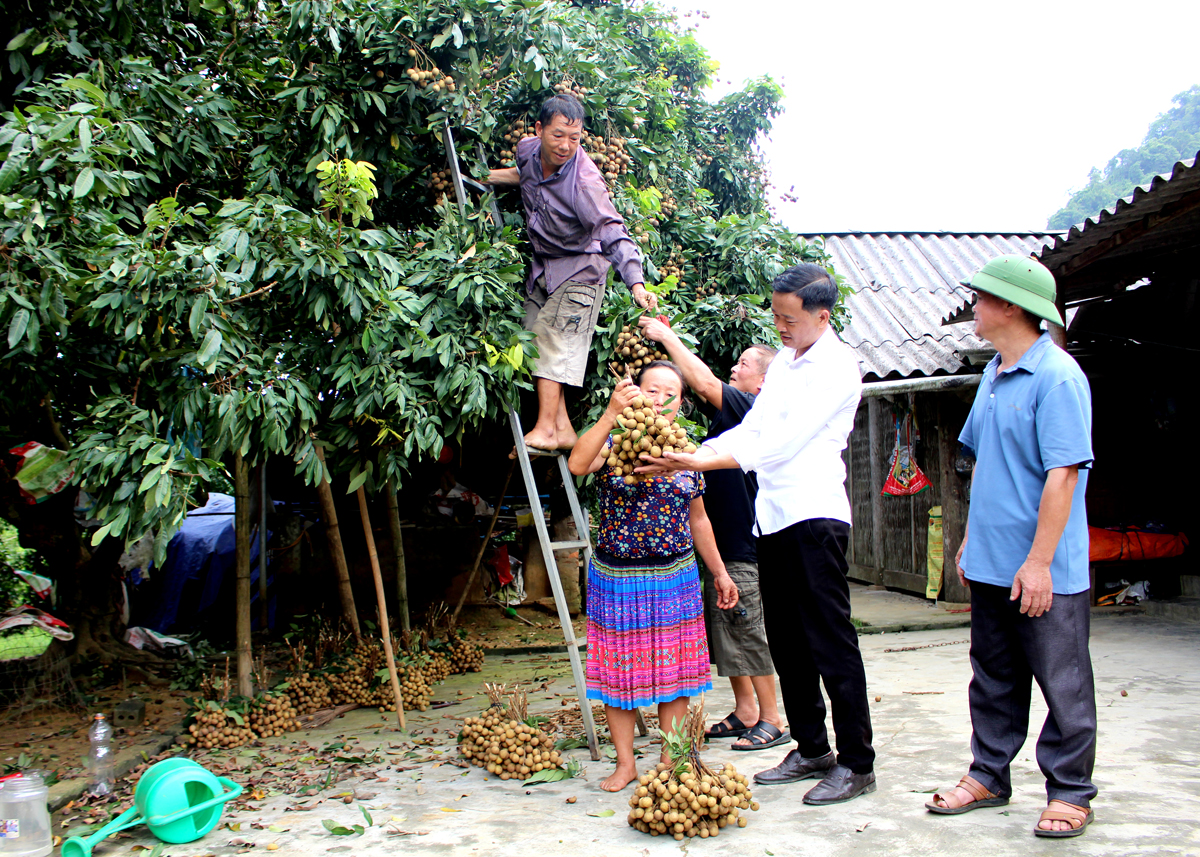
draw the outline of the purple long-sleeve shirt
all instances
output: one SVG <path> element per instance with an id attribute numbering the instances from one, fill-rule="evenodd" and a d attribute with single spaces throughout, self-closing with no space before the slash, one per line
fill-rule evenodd
<path id="1" fill-rule="evenodd" d="M 610 200 L 603 177 L 581 146 L 573 158 L 547 178 L 543 178 L 539 138 L 530 136 L 517 144 L 516 159 L 529 236 L 535 254 L 527 288 L 531 290 L 539 277 L 545 274 L 545 287 L 548 293 L 567 281 L 601 284 L 605 281 L 610 264 L 615 267 L 622 281 L 631 286 L 644 281 L 640 252 Z"/>

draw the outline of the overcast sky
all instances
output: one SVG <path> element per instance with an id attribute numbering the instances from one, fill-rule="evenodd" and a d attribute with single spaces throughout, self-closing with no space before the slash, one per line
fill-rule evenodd
<path id="1" fill-rule="evenodd" d="M 798 232 L 865 230 L 1027 231 L 1045 229 L 1047 218 L 1119 149 L 1139 145 L 1151 120 L 1171 106 L 1171 96 L 1200 82 L 1200 1 L 1142 0 L 1136 3 L 1009 0 L 1003 3 L 919 0 L 906 3 L 851 0 L 674 0 L 679 10 L 704 9 L 711 17 L 698 23 L 697 38 L 721 64 L 718 95 L 766 73 L 785 86 L 785 109 L 765 146 L 775 186 L 785 191 L 793 185 L 800 202 L 778 204 L 783 221 Z"/>

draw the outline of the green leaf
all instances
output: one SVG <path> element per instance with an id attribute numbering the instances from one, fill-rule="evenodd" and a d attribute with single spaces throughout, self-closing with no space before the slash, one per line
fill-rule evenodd
<path id="1" fill-rule="evenodd" d="M 80 172 L 74 184 L 73 195 L 73 199 L 82 199 L 89 193 L 93 186 L 95 179 L 95 175 L 92 167 L 87 167 Z"/>
<path id="2" fill-rule="evenodd" d="M 25 309 L 20 309 L 14 315 L 10 323 L 8 333 L 8 347 L 12 350 L 24 335 L 27 328 L 30 316 L 29 310 Z"/>
<path id="3" fill-rule="evenodd" d="M 9 52 L 18 50 L 25 45 L 35 33 L 34 29 L 30 28 L 17 35 L 8 42 L 5 50 Z"/>
<path id="4" fill-rule="evenodd" d="M 366 808 L 366 807 L 359 803 L 359 808 L 367 823 L 368 828 L 373 826 L 373 821 L 372 817 Z"/>
<path id="5" fill-rule="evenodd" d="M 217 329 L 213 328 L 208 333 L 205 338 L 197 355 L 197 362 L 202 366 L 209 368 L 215 361 L 216 356 L 221 347 L 223 339 L 221 332 Z"/>
<path id="6" fill-rule="evenodd" d="M 80 143 L 82 149 L 85 153 L 89 152 L 92 144 L 92 135 L 91 126 L 88 118 L 85 116 L 80 119 L 78 127 Z"/>
<path id="7" fill-rule="evenodd" d="M 596 812 L 588 812 L 587 815 L 592 817 L 605 818 L 611 817 L 616 813 L 611 809 L 607 809 Z"/>
<path id="8" fill-rule="evenodd" d="M 356 492 L 365 482 L 369 475 L 369 471 L 363 470 L 354 477 L 349 484 L 346 493 L 348 495 Z"/>
<path id="9" fill-rule="evenodd" d="M 545 783 L 556 782 L 569 779 L 571 775 L 568 771 L 562 768 L 546 768 L 541 771 L 535 773 L 523 782 L 523 786 L 527 786 Z"/>

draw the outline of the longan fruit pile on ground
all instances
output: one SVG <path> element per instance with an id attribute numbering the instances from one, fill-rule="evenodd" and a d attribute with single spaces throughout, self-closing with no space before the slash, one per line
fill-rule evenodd
<path id="1" fill-rule="evenodd" d="M 460 739 L 460 749 L 464 758 L 496 775 L 502 780 L 526 778 L 539 771 L 560 766 L 562 760 L 551 739 L 536 728 L 510 718 L 507 714 L 493 708 L 480 717 L 467 717 Z"/>
<path id="2" fill-rule="evenodd" d="M 642 338 L 639 329 L 635 326 L 625 325 L 618 335 L 614 352 L 618 374 L 626 374 L 635 375 L 640 368 L 656 360 L 668 360 L 668 355 L 659 349 L 659 344 Z"/>
<path id="3" fill-rule="evenodd" d="M 469 641 L 460 637 L 456 637 L 449 642 L 448 647 L 452 669 L 455 674 L 481 671 L 484 663 L 484 648 L 480 645 Z"/>
<path id="4" fill-rule="evenodd" d="M 181 736 L 181 742 L 203 749 L 230 748 L 239 747 L 255 740 L 257 736 L 249 727 L 239 725 L 223 711 L 204 710 L 195 714 L 192 722 L 188 728 L 188 734 Z"/>
<path id="5" fill-rule="evenodd" d="M 758 803 L 753 801 L 747 778 L 730 765 L 698 773 L 691 762 L 684 762 L 677 773 L 675 766 L 660 762 L 654 769 L 642 775 L 630 801 L 629 825 L 652 835 L 672 835 L 677 840 L 698 836 L 702 838 L 719 835 L 720 830 L 733 823 L 740 827 L 747 826 L 747 817 L 739 815 L 742 809 L 758 810 Z"/>
<path id="6" fill-rule="evenodd" d="M 443 681 L 453 673 L 449 659 L 441 651 L 432 651 L 428 653 L 427 658 L 421 670 L 427 683 L 430 687 L 439 682 Z"/>
<path id="7" fill-rule="evenodd" d="M 685 429 L 664 415 L 656 413 L 650 402 L 638 395 L 616 420 L 616 426 L 624 430 L 621 434 L 614 436 L 607 464 L 623 477 L 626 484 L 631 485 L 641 480 L 633 471 L 638 465 L 640 455 L 644 453 L 654 458 L 661 458 L 665 452 L 678 451 L 690 453 L 695 452 L 696 446 L 689 440 Z"/>
<path id="8" fill-rule="evenodd" d="M 626 150 L 626 141 L 620 136 L 605 137 L 601 135 L 584 133 L 581 142 L 585 151 L 606 179 L 611 184 L 628 172 L 632 159 Z"/>
<path id="9" fill-rule="evenodd" d="M 289 697 L 285 694 L 273 694 L 257 699 L 247 718 L 248 726 L 259 738 L 277 737 L 300 728 L 296 712 Z"/>
<path id="10" fill-rule="evenodd" d="M 325 677 L 312 676 L 308 671 L 289 678 L 286 693 L 296 713 L 301 716 L 332 706 L 331 690 Z"/>

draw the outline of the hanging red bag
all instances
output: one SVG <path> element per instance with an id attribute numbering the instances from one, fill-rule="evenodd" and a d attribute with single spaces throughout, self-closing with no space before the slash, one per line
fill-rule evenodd
<path id="1" fill-rule="evenodd" d="M 882 494 L 897 496 L 909 496 L 917 494 L 930 486 L 929 480 L 920 469 L 915 461 L 912 437 L 913 421 L 912 412 L 906 411 L 902 418 L 898 413 L 895 420 L 896 438 L 889 474 L 882 489 Z"/>

